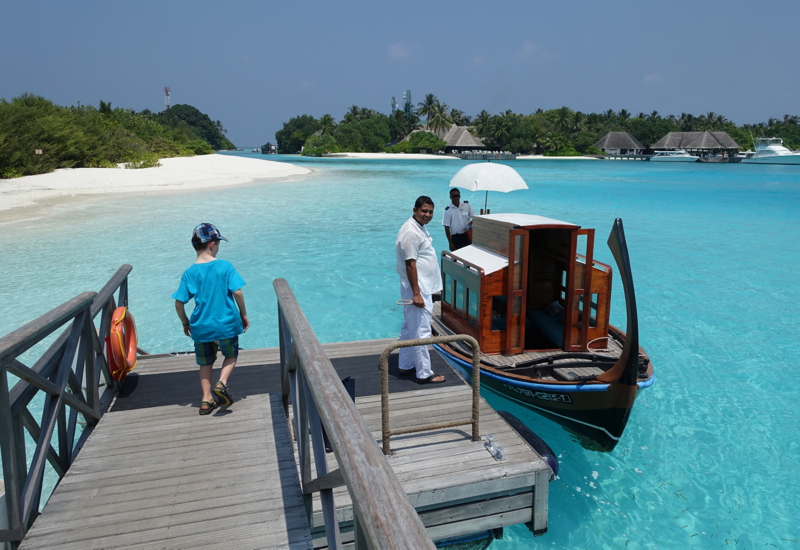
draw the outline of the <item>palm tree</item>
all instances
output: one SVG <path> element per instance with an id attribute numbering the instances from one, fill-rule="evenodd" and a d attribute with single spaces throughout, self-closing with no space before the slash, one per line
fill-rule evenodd
<path id="1" fill-rule="evenodd" d="M 356 105 L 352 105 L 343 117 L 343 123 L 350 123 L 359 120 L 360 110 Z"/>
<path id="2" fill-rule="evenodd" d="M 542 108 L 537 108 L 537 109 L 534 114 L 543 114 L 544 112 Z"/>
<path id="3" fill-rule="evenodd" d="M 556 130 L 561 131 L 569 129 L 571 124 L 573 120 L 573 112 L 567 107 L 565 106 L 557 110 L 555 122 L 554 126 Z"/>
<path id="4" fill-rule="evenodd" d="M 609 109 L 604 113 L 606 117 L 609 121 L 613 121 L 616 115 L 613 109 Z"/>
<path id="5" fill-rule="evenodd" d="M 99 112 L 104 115 L 108 115 L 112 113 L 111 102 L 106 103 L 102 100 L 100 100 L 99 105 Z"/>
<path id="6" fill-rule="evenodd" d="M 586 120 L 586 116 L 582 112 L 576 111 L 573 116 L 571 126 L 571 130 L 574 132 L 580 132 L 586 130 L 587 125 Z"/>
<path id="7" fill-rule="evenodd" d="M 621 109 L 617 115 L 620 122 L 621 128 L 626 129 L 627 127 L 627 123 L 631 116 L 629 112 L 625 109 Z"/>
<path id="8" fill-rule="evenodd" d="M 503 148 L 508 141 L 512 124 L 511 118 L 506 116 L 499 116 L 495 117 L 492 117 L 491 125 L 489 130 L 490 136 L 494 143 L 499 148 Z"/>
<path id="9" fill-rule="evenodd" d="M 442 137 L 449 129 L 453 125 L 453 120 L 450 114 L 450 108 L 445 104 L 441 104 L 437 99 L 433 106 L 429 112 L 427 122 L 428 130 L 440 137 Z"/>
<path id="10" fill-rule="evenodd" d="M 337 125 L 334 118 L 329 114 L 324 114 L 319 120 L 321 135 L 332 135 Z"/>
<path id="11" fill-rule="evenodd" d="M 651 120 L 658 120 L 660 117 L 658 111 L 656 111 L 654 110 L 647 118 Z"/>
<path id="12" fill-rule="evenodd" d="M 452 119 L 454 124 L 458 126 L 466 126 L 470 124 L 470 117 L 466 116 L 463 111 L 456 109 L 450 109 L 450 115 Z"/>
<path id="13" fill-rule="evenodd" d="M 788 125 L 797 125 L 798 121 L 798 117 L 793 115 L 785 114 L 783 117 L 783 124 Z"/>
<path id="14" fill-rule="evenodd" d="M 429 118 L 432 113 L 432 109 L 433 109 L 438 100 L 434 94 L 426 94 L 424 101 L 419 103 L 417 113 L 421 117 Z"/>
<path id="15" fill-rule="evenodd" d="M 475 130 L 478 136 L 482 137 L 487 136 L 491 119 L 491 115 L 485 110 L 483 110 L 475 117 L 474 121 Z"/>

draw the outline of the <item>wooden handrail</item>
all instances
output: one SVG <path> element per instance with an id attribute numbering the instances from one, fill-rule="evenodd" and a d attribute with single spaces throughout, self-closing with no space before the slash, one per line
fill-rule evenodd
<path id="1" fill-rule="evenodd" d="M 354 511 L 354 533 L 357 550 L 361 550 L 365 543 L 374 549 L 435 549 L 434 545 L 417 513 L 386 459 L 381 453 L 366 424 L 338 378 L 336 372 L 301 309 L 285 279 L 276 279 L 273 283 L 278 299 L 282 373 L 299 373 L 291 385 L 298 450 L 301 454 L 301 477 L 304 485 L 308 484 L 308 424 L 311 428 L 318 478 L 328 474 L 318 426 L 322 423 L 335 454 L 341 476 L 350 494 Z M 322 502 L 329 547 L 341 548 L 336 515 L 331 492 L 330 488 L 321 490 Z M 334 485 L 321 480 L 318 487 Z"/>
<path id="2" fill-rule="evenodd" d="M 127 286 L 131 265 L 122 265 L 99 293 L 84 292 L 0 339 L 0 441 L 9 528 L 0 530 L 0 542 L 20 542 L 37 516 L 40 506 L 45 466 L 48 461 L 59 477 L 64 475 L 120 386 L 110 375 L 105 357 L 105 339 L 108 334 L 111 315 L 116 305 L 113 293 L 118 292 L 119 303 L 128 305 Z M 61 328 L 65 329 L 30 368 L 18 359 L 21 355 Z M 44 404 L 40 419 L 36 419 L 27 406 L 37 394 L 43 395 Z M 28 461 L 25 443 L 25 430 L 36 442 L 36 448 Z M 77 418 L 80 413 L 87 424 L 76 442 Z M 20 378 L 13 388 L 9 389 L 7 372 Z M 50 445 L 57 428 L 59 437 L 58 452 Z M 98 393 L 102 375 L 106 386 L 102 396 Z M 101 313 L 99 333 L 92 320 Z"/>

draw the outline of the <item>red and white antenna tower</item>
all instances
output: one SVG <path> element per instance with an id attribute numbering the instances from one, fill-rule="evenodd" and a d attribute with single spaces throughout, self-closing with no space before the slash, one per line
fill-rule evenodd
<path id="1" fill-rule="evenodd" d="M 171 92 L 170 87 L 163 87 L 165 98 L 166 109 L 170 109 L 170 98 Z"/>

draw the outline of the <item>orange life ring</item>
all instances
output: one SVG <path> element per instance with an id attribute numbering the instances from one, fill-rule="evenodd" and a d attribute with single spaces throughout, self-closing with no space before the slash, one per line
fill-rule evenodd
<path id="1" fill-rule="evenodd" d="M 138 340 L 134 317 L 126 307 L 117 307 L 112 316 L 109 336 L 107 340 L 109 370 L 113 380 L 122 381 L 137 364 L 137 350 Z"/>

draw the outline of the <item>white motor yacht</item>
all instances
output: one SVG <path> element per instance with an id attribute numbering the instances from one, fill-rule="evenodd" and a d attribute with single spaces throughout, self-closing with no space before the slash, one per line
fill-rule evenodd
<path id="1" fill-rule="evenodd" d="M 697 162 L 698 157 L 689 154 L 683 150 L 677 150 L 673 151 L 655 151 L 652 157 L 650 157 L 650 161 L 655 162 Z"/>
<path id="2" fill-rule="evenodd" d="M 755 152 L 746 152 L 744 157 L 741 162 L 746 163 L 769 164 L 800 164 L 800 152 L 794 152 L 790 150 L 783 145 L 783 140 L 779 138 L 756 138 Z"/>

